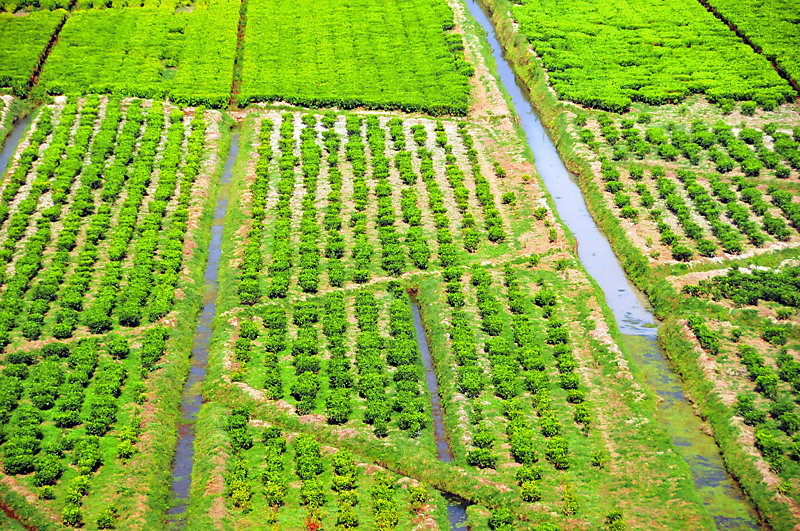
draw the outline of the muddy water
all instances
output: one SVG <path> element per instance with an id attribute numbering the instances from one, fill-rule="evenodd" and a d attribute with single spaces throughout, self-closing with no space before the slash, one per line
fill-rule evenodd
<path id="1" fill-rule="evenodd" d="M 216 203 L 206 266 L 204 274 L 203 307 L 199 317 L 194 336 L 190 372 L 183 389 L 181 408 L 181 420 L 178 426 L 178 440 L 172 468 L 172 495 L 177 503 L 167 513 L 172 525 L 179 528 L 184 526 L 184 517 L 191 487 L 191 476 L 194 456 L 195 422 L 202 403 L 202 387 L 205 377 L 212 330 L 212 323 L 216 313 L 216 302 L 218 290 L 218 276 L 221 260 L 221 245 L 233 167 L 239 152 L 239 128 L 232 131 L 230 148 L 225 164 Z"/>
<path id="2" fill-rule="evenodd" d="M 431 401 L 432 414 L 434 425 L 434 433 L 438 459 L 443 462 L 452 462 L 453 454 L 446 435 L 437 378 L 430 354 L 427 338 L 416 298 L 412 296 L 411 301 L 416 339 L 421 353 L 425 370 L 426 383 Z M 467 518 L 466 511 L 468 503 L 459 497 L 443 493 L 447 503 L 448 516 L 452 531 L 464 531 L 468 529 L 466 523 Z"/>
<path id="3" fill-rule="evenodd" d="M 5 144 L 0 152 L 0 177 L 4 176 L 8 165 L 31 119 L 30 115 L 28 115 L 19 120 L 15 121 L 11 131 L 6 138 Z"/>
<path id="4" fill-rule="evenodd" d="M 476 0 L 466 0 L 469 11 L 486 33 L 500 80 L 510 96 L 535 159 L 535 165 L 555 203 L 559 215 L 577 239 L 579 255 L 582 264 L 603 290 L 607 304 L 611 308 L 629 351 L 645 376 L 648 387 L 662 399 L 655 416 L 670 437 L 677 451 L 689 465 L 696 487 L 709 512 L 720 529 L 749 529 L 758 527 L 758 517 L 738 486 L 727 472 L 714 439 L 701 430 L 701 423 L 684 396 L 680 378 L 656 344 L 657 325 L 644 297 L 629 282 L 610 245 L 591 218 L 575 178 L 565 167 L 534 110 L 525 96 L 509 64 L 504 58 L 492 24 Z"/>

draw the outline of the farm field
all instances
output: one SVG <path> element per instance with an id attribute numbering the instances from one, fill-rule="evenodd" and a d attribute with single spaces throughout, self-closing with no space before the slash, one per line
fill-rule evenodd
<path id="1" fill-rule="evenodd" d="M 792 421 L 797 413 L 792 367 L 800 351 L 796 293 L 800 191 L 798 167 L 800 112 L 797 102 L 762 105 L 746 96 L 744 101 L 692 95 L 673 105 L 656 105 L 635 99 L 623 114 L 578 106 L 564 100 L 574 99 L 561 93 L 545 54 L 527 79 L 544 119 L 554 118 L 549 130 L 567 166 L 577 173 L 588 206 L 632 280 L 645 292 L 662 322 L 658 341 L 681 373 L 697 410 L 709 423 L 731 471 L 752 498 L 762 517 L 776 529 L 790 528 L 798 522 L 798 478 L 795 428 Z M 535 43 L 525 48 L 510 32 L 504 44 L 513 50 L 516 69 L 539 60 Z M 497 27 L 510 28 L 512 18 L 528 8 L 492 3 Z M 750 28 L 767 28 L 766 18 Z M 554 85 L 545 84 L 545 69 Z"/>
<path id="2" fill-rule="evenodd" d="M 800 79 L 800 63 L 798 59 L 798 40 L 800 34 L 796 23 L 800 8 L 796 3 L 779 1 L 766 3 L 746 2 L 734 2 L 730 0 L 713 0 L 707 3 L 718 15 L 731 24 L 761 50 L 764 55 L 771 59 L 795 81 Z"/>
<path id="3" fill-rule="evenodd" d="M 655 525 L 667 518 L 654 500 L 673 500 L 680 526 L 710 526 L 710 519 L 697 498 L 686 465 L 652 421 L 653 400 L 628 371 L 626 359 L 609 333 L 607 314 L 593 284 L 577 266 L 569 244 L 536 183 L 522 181 L 522 174 L 486 174 L 491 209 L 499 211 L 501 239 L 492 242 L 471 165 L 492 169 L 484 146 L 472 139 L 485 135 L 471 123 L 370 114 L 311 114 L 262 111 L 247 114 L 230 196 L 239 199 L 229 205 L 224 241 L 217 312 L 222 316 L 214 332 L 196 446 L 204 457 L 195 461 L 187 527 L 246 527 L 265 517 L 279 528 L 291 528 L 308 518 L 327 528 L 354 512 L 362 526 L 384 517 L 376 508 L 374 489 L 387 469 L 396 485 L 392 510 L 401 529 L 429 516 L 412 507 L 415 481 L 428 491 L 431 518 L 441 522 L 442 502 L 434 486 L 478 504 L 468 511 L 471 524 L 481 529 L 488 514 L 478 506 L 501 506 L 526 515 L 530 522 L 512 520 L 511 529 L 533 528 L 533 522 L 598 527 L 620 506 L 632 527 Z M 453 462 L 448 465 L 439 462 L 430 401 L 411 303 L 418 305 L 437 374 Z M 356 489 L 339 487 L 336 461 L 340 452 L 356 462 Z M 273 274 L 253 284 L 248 273 L 254 256 Z M 601 492 L 636 485 L 610 504 Z M 476 249 L 467 248 L 470 241 L 472 217 L 479 235 Z M 326 252 L 343 239 L 343 256 Z M 413 216 L 409 198 L 414 197 L 423 215 Z M 500 199 L 511 192 L 517 199 L 512 207 Z M 362 266 L 356 252 L 374 256 Z M 320 442 L 308 450 L 308 432 Z M 308 451 L 317 470 L 307 472 Z M 430 242 L 426 252 L 418 248 L 419 241 Z M 359 211 L 361 193 L 367 200 Z"/>
<path id="4" fill-rule="evenodd" d="M 463 115 L 468 110 L 469 78 L 474 68 L 463 60 L 463 44 L 459 35 L 451 32 L 454 17 L 447 3 L 439 0 L 411 0 L 400 2 L 365 0 L 345 4 L 319 0 L 301 5 L 290 1 L 254 0 L 248 3 L 247 26 L 243 46 L 240 103 L 281 100 L 308 106 L 334 105 L 341 108 L 363 107 L 374 108 L 396 107 L 408 111 L 421 111 L 433 114 L 449 113 Z M 311 25 L 306 15 L 310 11 L 316 14 Z M 373 31 L 376 26 L 382 27 L 380 32 Z"/>
<path id="5" fill-rule="evenodd" d="M 791 529 L 800 526 L 800 113 L 792 36 L 794 6 L 720 0 L 638 0 L 600 4 L 576 0 L 380 0 L 287 2 L 283 0 L 59 0 L 0 3 L 0 243 L 0 529 L 449 529 L 453 530 L 660 529 Z"/>
<path id="6" fill-rule="evenodd" d="M 169 382 L 184 375 L 198 296 L 195 277 L 206 256 L 189 242 L 207 240 L 204 229 L 210 220 L 204 200 L 214 176 L 220 124 L 220 113 L 187 111 L 156 101 L 88 96 L 84 98 L 61 98 L 37 110 L 3 180 L 3 221 L 2 364 L 2 492 L 6 503 L 21 504 L 29 522 L 42 530 L 55 525 L 115 525 L 118 517 L 147 526 L 158 525 L 168 490 L 168 469 L 176 436 L 172 429 L 179 395 Z"/>
<path id="7" fill-rule="evenodd" d="M 237 42 L 237 31 L 240 3 L 232 0 L 210 0 L 197 4 L 192 11 L 177 11 L 170 4 L 164 8 L 149 8 L 90 9 L 74 13 L 67 21 L 43 69 L 40 84 L 50 94 L 106 92 L 138 97 L 161 98 L 168 96 L 175 103 L 185 105 L 203 104 L 216 107 L 223 107 L 229 101 Z"/>
<path id="8" fill-rule="evenodd" d="M 62 9 L 54 11 L 42 11 L 19 17 L 4 13 L 0 17 L 0 50 L 0 87 L 8 87 L 13 94 L 19 96 L 27 93 L 33 75 L 54 33 L 62 24 L 66 15 Z"/>
<path id="9" fill-rule="evenodd" d="M 757 54 L 699 3 L 679 0 L 656 2 L 646 0 L 606 2 L 602 4 L 579 0 L 560 2 L 549 0 L 525 0 L 510 10 L 519 24 L 519 30 L 540 57 L 548 71 L 551 85 L 560 98 L 614 112 L 626 111 L 633 100 L 657 105 L 676 102 L 693 93 L 704 93 L 711 99 L 753 99 L 773 106 L 793 97 L 794 91 L 772 68 L 765 58 Z"/>

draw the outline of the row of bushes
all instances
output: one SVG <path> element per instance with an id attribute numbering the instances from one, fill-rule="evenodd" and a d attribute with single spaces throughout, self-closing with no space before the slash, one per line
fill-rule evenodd
<path id="1" fill-rule="evenodd" d="M 320 253 L 318 247 L 318 242 L 320 231 L 317 221 L 316 202 L 316 194 L 322 156 L 322 150 L 317 144 L 316 117 L 312 114 L 305 114 L 302 118 L 305 127 L 300 134 L 300 144 L 303 179 L 305 190 L 302 203 L 303 211 L 300 222 L 299 265 L 300 269 L 298 282 L 304 293 L 315 293 L 318 289 L 320 270 Z"/>
<path id="2" fill-rule="evenodd" d="M 353 274 L 353 280 L 358 283 L 368 282 L 370 275 L 369 269 L 372 259 L 373 249 L 366 234 L 367 224 L 366 211 L 369 189 L 365 177 L 367 166 L 365 151 L 365 146 L 361 133 L 363 119 L 357 115 L 347 115 L 346 124 L 348 139 L 345 145 L 346 159 L 350 162 L 353 174 L 353 194 L 352 198 L 355 211 L 351 216 L 349 221 L 354 238 L 352 254 L 355 264 L 355 270 Z"/>
<path id="3" fill-rule="evenodd" d="M 294 304 L 293 321 L 298 326 L 291 350 L 295 369 L 296 379 L 291 388 L 292 396 L 298 401 L 297 413 L 301 415 L 311 413 L 315 408 L 315 402 L 321 385 L 320 376 L 321 361 L 320 350 L 320 343 L 317 329 L 314 325 L 319 320 L 319 309 L 314 301 L 302 301 Z"/>
<path id="4" fill-rule="evenodd" d="M 233 462 L 225 476 L 225 494 L 230 497 L 234 506 L 245 509 L 249 508 L 252 496 L 252 487 L 249 476 L 249 467 L 244 456 L 244 452 L 253 446 L 253 437 L 248 424 L 249 418 L 249 410 L 243 406 L 232 410 L 225 420 L 225 429 L 233 454 L 232 458 Z"/>
<path id="5" fill-rule="evenodd" d="M 293 255 L 291 239 L 291 224 L 292 214 L 290 204 L 295 184 L 295 168 L 299 162 L 294 153 L 294 133 L 293 114 L 284 112 L 279 130 L 280 134 L 279 145 L 280 155 L 278 163 L 280 178 L 277 184 L 278 198 L 275 208 L 272 255 L 269 271 L 271 279 L 267 294 L 271 298 L 285 298 L 289 288 L 293 263 Z"/>
<path id="6" fill-rule="evenodd" d="M 74 269 L 68 277 L 56 299 L 59 305 L 53 330 L 53 336 L 58 339 L 70 338 L 77 325 L 79 313 L 83 308 L 84 295 L 88 292 L 99 255 L 98 245 L 99 241 L 106 238 L 111 221 L 111 203 L 103 200 L 91 218 L 86 233 L 85 242 L 77 257 Z M 142 111 L 141 101 L 135 100 L 129 104 L 121 131 L 102 128 L 95 141 L 100 149 L 96 156 L 92 155 L 89 166 L 85 169 L 81 177 L 82 183 L 92 190 L 101 188 L 100 194 L 114 186 L 121 187 L 124 181 L 128 165 L 132 162 L 145 117 Z M 161 134 L 161 127 L 151 126 L 147 137 L 147 142 L 141 145 L 146 149 L 154 149 Z M 103 171 L 106 159 L 113 153 L 114 157 L 113 163 Z M 88 215 L 93 212 L 91 208 L 83 207 L 82 215 Z M 160 123 L 161 117 L 148 114 L 148 119 L 152 118 Z M 120 177 L 112 180 L 112 175 Z M 102 133 L 103 142 L 99 141 Z"/>
<path id="7" fill-rule="evenodd" d="M 277 400 L 283 398 L 283 386 L 281 378 L 279 361 L 281 353 L 285 350 L 288 325 L 286 312 L 278 306 L 268 306 L 263 312 L 263 320 L 265 332 L 261 339 L 265 350 L 265 358 L 266 376 L 264 387 L 266 397 L 273 400 Z"/>
<path id="8" fill-rule="evenodd" d="M 472 172 L 475 183 L 475 193 L 482 207 L 484 215 L 484 221 L 487 237 L 491 242 L 498 243 L 505 241 L 506 235 L 504 224 L 500 212 L 495 203 L 495 198 L 488 180 L 481 174 L 477 151 L 474 147 L 474 141 L 467 128 L 466 122 L 459 122 L 458 128 L 462 141 L 467 149 L 467 154 L 472 167 Z"/>
<path id="9" fill-rule="evenodd" d="M 267 195 L 269 183 L 269 165 L 273 155 L 271 143 L 271 136 L 274 124 L 268 119 L 261 119 L 259 133 L 259 143 L 256 150 L 258 157 L 256 162 L 253 182 L 250 188 L 251 203 L 250 208 L 251 225 L 247 236 L 242 258 L 240 284 L 238 290 L 241 304 L 251 305 L 259 302 L 261 298 L 260 277 L 263 262 L 261 250 Z"/>
<path id="10" fill-rule="evenodd" d="M 336 287 L 342 287 L 347 278 L 342 260 L 346 251 L 346 242 L 340 231 L 343 223 L 341 212 L 343 207 L 342 200 L 342 174 L 338 166 L 339 162 L 339 150 L 341 143 L 341 138 L 335 130 L 336 114 L 332 111 L 328 111 L 322 118 L 323 125 L 327 128 L 322 132 L 324 146 L 327 153 L 329 191 L 323 221 L 323 226 L 327 233 L 325 256 L 329 260 L 327 265 L 329 285 Z"/>
<path id="11" fill-rule="evenodd" d="M 343 293 L 329 293 L 324 297 L 323 330 L 328 341 L 329 360 L 327 365 L 329 394 L 326 398 L 326 414 L 329 424 L 343 424 L 347 422 L 352 411 L 352 390 L 354 382 L 351 364 L 347 354 L 346 336 L 347 320 Z"/>
<path id="12" fill-rule="evenodd" d="M 408 301 L 408 296 L 398 283 L 390 283 L 389 290 L 393 297 L 389 305 L 389 327 L 391 338 L 387 355 L 387 362 L 395 368 L 393 378 L 395 386 L 393 409 L 397 414 L 397 426 L 408 433 L 410 437 L 417 437 L 428 421 L 425 411 L 426 400 L 421 388 L 421 375 L 418 367 L 420 356 L 411 308 Z"/>

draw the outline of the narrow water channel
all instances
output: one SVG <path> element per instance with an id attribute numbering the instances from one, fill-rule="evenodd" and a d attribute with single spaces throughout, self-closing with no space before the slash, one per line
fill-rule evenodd
<path id="1" fill-rule="evenodd" d="M 8 166 L 25 131 L 31 120 L 31 115 L 27 115 L 20 119 L 15 121 L 10 132 L 6 138 L 5 143 L 0 151 L 0 174 L 0 178 L 4 177 Z"/>
<path id="2" fill-rule="evenodd" d="M 168 518 L 174 527 L 183 528 L 186 508 L 190 494 L 192 469 L 194 457 L 195 424 L 202 402 L 202 388 L 206 373 L 213 321 L 216 313 L 216 304 L 218 289 L 218 277 L 221 260 L 221 246 L 225 220 L 229 198 L 229 189 L 232 178 L 234 164 L 238 155 L 240 132 L 237 126 L 232 132 L 230 145 L 218 191 L 204 277 L 203 296 L 203 307 L 198 319 L 194 337 L 190 371 L 182 392 L 181 420 L 178 426 L 178 439 L 172 469 L 172 497 L 179 502 L 168 510 Z"/>
<path id="3" fill-rule="evenodd" d="M 727 472 L 715 440 L 701 430 L 701 421 L 694 413 L 684 394 L 680 378 L 656 344 L 657 324 L 643 295 L 631 285 L 605 237 L 591 218 L 576 179 L 566 168 L 503 54 L 493 26 L 483 9 L 476 0 L 466 0 L 469 11 L 484 31 L 497 67 L 499 78 L 509 95 L 535 159 L 535 165 L 555 203 L 559 215 L 578 241 L 579 258 L 587 271 L 599 284 L 614 315 L 629 352 L 644 374 L 646 385 L 662 399 L 656 413 L 656 418 L 670 437 L 677 451 L 689 465 L 698 492 L 719 529 L 758 529 L 758 517 L 737 484 Z"/>
<path id="4" fill-rule="evenodd" d="M 437 454 L 438 459 L 443 462 L 452 462 L 453 454 L 446 435 L 437 378 L 430 354 L 427 338 L 416 298 L 412 294 L 411 302 L 416 339 L 422 356 L 428 392 L 431 398 L 431 405 Z M 451 531 L 467 531 L 467 502 L 459 497 L 442 493 L 448 504 L 447 508 Z"/>

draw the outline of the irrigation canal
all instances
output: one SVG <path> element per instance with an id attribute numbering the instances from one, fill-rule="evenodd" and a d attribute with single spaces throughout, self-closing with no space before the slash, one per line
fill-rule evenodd
<path id="1" fill-rule="evenodd" d="M 234 164 L 239 152 L 240 129 L 237 125 L 232 131 L 230 147 L 225 163 L 216 202 L 204 278 L 203 297 L 203 307 L 199 317 L 194 336 L 190 372 L 183 388 L 181 406 L 181 420 L 178 426 L 178 439 L 172 467 L 172 497 L 180 503 L 168 509 L 168 518 L 173 526 L 183 528 L 185 524 L 185 514 L 190 492 L 192 468 L 194 458 L 195 424 L 202 401 L 202 388 L 206 373 L 210 342 L 213 330 L 212 325 L 216 312 L 216 303 L 218 291 L 218 279 L 221 260 L 221 247 Z"/>

